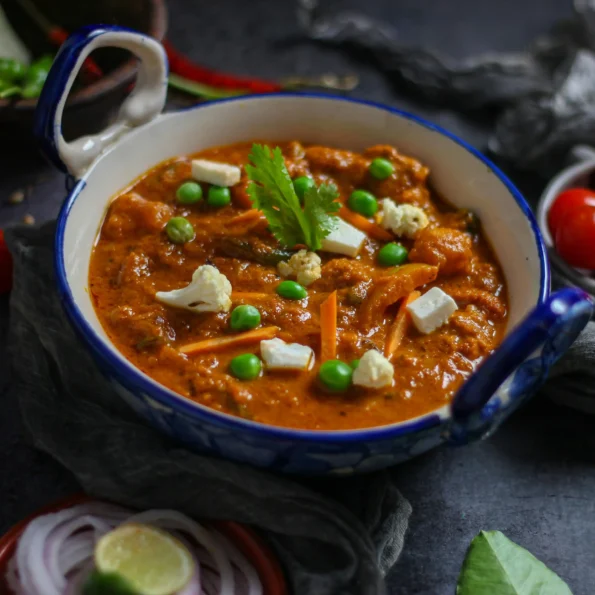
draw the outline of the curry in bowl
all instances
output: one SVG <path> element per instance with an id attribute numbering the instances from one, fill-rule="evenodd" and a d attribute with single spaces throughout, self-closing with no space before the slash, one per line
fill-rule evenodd
<path id="1" fill-rule="evenodd" d="M 476 217 L 470 211 L 452 208 L 427 186 L 428 167 L 388 145 L 370 147 L 362 153 L 292 142 L 277 144 L 264 142 L 219 147 L 170 160 L 149 171 L 111 201 L 91 258 L 89 286 L 97 316 L 113 343 L 131 363 L 160 383 L 191 400 L 210 408 L 265 424 L 312 430 L 340 430 L 381 426 L 417 417 L 446 405 L 473 370 L 498 345 L 504 334 L 509 307 L 504 276 Z"/>

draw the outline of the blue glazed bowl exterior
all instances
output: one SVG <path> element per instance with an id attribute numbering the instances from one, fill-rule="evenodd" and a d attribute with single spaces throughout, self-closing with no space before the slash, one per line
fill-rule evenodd
<path id="1" fill-rule="evenodd" d="M 551 365 L 564 352 L 587 322 L 593 306 L 580 291 L 568 289 L 549 297 L 549 272 L 544 245 L 530 208 L 508 179 L 480 153 L 451 134 L 416 117 L 382 105 L 325 95 L 287 94 L 237 98 L 201 105 L 182 113 L 159 115 L 165 99 L 167 68 L 163 50 L 155 41 L 123 29 L 105 27 L 80 30 L 61 47 L 38 104 L 36 128 L 42 147 L 54 164 L 69 173 L 71 190 L 59 215 L 55 246 L 55 265 L 59 291 L 70 321 L 113 386 L 130 407 L 159 430 L 198 451 L 281 472 L 316 475 L 365 472 L 393 465 L 444 443 L 462 444 L 489 434 L 507 415 L 527 399 L 544 380 Z M 214 411 L 177 395 L 140 372 L 116 351 L 100 328 L 86 287 L 89 261 L 98 225 L 111 195 L 155 164 L 175 154 L 197 151 L 197 139 L 208 146 L 267 136 L 278 138 L 281 132 L 289 138 L 302 134 L 342 147 L 397 138 L 420 152 L 430 145 L 430 155 L 444 178 L 452 181 L 455 169 L 463 181 L 470 167 L 474 183 L 491 188 L 498 200 L 488 200 L 465 184 L 459 187 L 496 219 L 503 199 L 514 217 L 495 228 L 504 254 L 519 235 L 526 254 L 512 269 L 523 313 L 536 307 L 464 384 L 451 405 L 419 418 L 384 427 L 350 431 L 318 432 L 267 426 Z M 61 133 L 61 115 L 66 96 L 81 63 L 93 49 L 113 45 L 133 50 L 142 58 L 136 91 L 121 108 L 118 121 L 106 132 L 67 144 Z"/>

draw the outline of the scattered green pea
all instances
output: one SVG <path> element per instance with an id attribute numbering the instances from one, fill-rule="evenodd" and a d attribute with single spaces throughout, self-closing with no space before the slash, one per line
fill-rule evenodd
<path id="1" fill-rule="evenodd" d="M 232 311 L 230 319 L 230 326 L 232 330 L 241 331 L 254 329 L 261 323 L 261 316 L 259 311 L 256 307 L 249 305 L 239 305 Z"/>
<path id="2" fill-rule="evenodd" d="M 225 187 L 215 186 L 214 185 L 209 188 L 208 193 L 207 203 L 211 206 L 216 207 L 222 207 L 228 205 L 231 201 L 231 196 L 229 188 Z"/>
<path id="3" fill-rule="evenodd" d="M 262 368 L 262 362 L 256 355 L 248 353 L 234 357 L 230 363 L 230 370 L 233 376 L 241 380 L 251 380 L 259 376 Z"/>
<path id="4" fill-rule="evenodd" d="M 325 387 L 334 392 L 339 392 L 344 391 L 351 386 L 353 370 L 351 366 L 339 360 L 328 360 L 321 365 L 320 367 L 318 376 L 320 381 Z"/>
<path id="5" fill-rule="evenodd" d="M 386 159 L 382 158 L 375 158 L 371 163 L 369 167 L 369 172 L 371 176 L 379 180 L 383 180 L 389 177 L 394 171 L 394 167 L 392 163 Z"/>
<path id="6" fill-rule="evenodd" d="M 371 217 L 378 211 L 378 204 L 376 199 L 373 194 L 365 190 L 358 189 L 352 192 L 348 200 L 348 205 L 350 209 L 366 217 Z"/>
<path id="7" fill-rule="evenodd" d="M 315 186 L 315 182 L 311 177 L 307 176 L 302 176 L 293 180 L 294 189 L 300 201 L 303 202 L 306 192 Z"/>
<path id="8" fill-rule="evenodd" d="M 192 181 L 188 181 L 181 184 L 176 191 L 176 197 L 178 202 L 185 205 L 193 204 L 198 202 L 202 199 L 203 195 L 202 187 L 196 182 Z"/>
<path id="9" fill-rule="evenodd" d="M 355 359 L 349 363 L 350 367 L 354 370 L 359 366 L 360 360 L 361 359 Z"/>
<path id="10" fill-rule="evenodd" d="M 27 68 L 24 64 L 14 59 L 8 58 L 0 58 L 0 80 L 7 82 L 15 82 L 21 80 L 25 75 Z"/>
<path id="11" fill-rule="evenodd" d="M 305 287 L 294 281 L 288 280 L 283 281 L 277 286 L 276 291 L 279 295 L 285 298 L 293 300 L 299 300 L 304 299 L 307 295 L 307 291 Z"/>
<path id="12" fill-rule="evenodd" d="M 165 229 L 168 236 L 171 241 L 177 244 L 182 244 L 191 241 L 195 236 L 194 228 L 190 222 L 185 217 L 173 217 L 166 225 Z"/>
<path id="13" fill-rule="evenodd" d="M 377 254 L 377 259 L 380 265 L 385 266 L 397 266 L 402 264 L 407 260 L 408 252 L 406 248 L 400 244 L 395 242 L 391 242 L 382 247 Z"/>

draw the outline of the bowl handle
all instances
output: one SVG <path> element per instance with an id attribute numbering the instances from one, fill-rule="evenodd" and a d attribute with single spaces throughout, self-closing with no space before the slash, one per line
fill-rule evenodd
<path id="1" fill-rule="evenodd" d="M 156 117 L 162 110 L 166 101 L 168 64 L 164 49 L 157 41 L 152 38 L 125 28 L 113 26 L 89 26 L 80 29 L 71 35 L 61 47 L 55 59 L 39 99 L 35 115 L 34 131 L 43 152 L 58 168 L 78 178 L 82 176 L 97 157 L 129 129 L 144 124 Z M 115 47 L 132 51 L 140 60 L 135 87 L 129 97 L 123 102 L 115 122 L 99 133 L 68 142 L 63 138 L 61 125 L 64 106 L 75 79 L 84 61 L 93 50 L 103 47 Z"/>
<path id="2" fill-rule="evenodd" d="M 585 327 L 593 313 L 594 305 L 586 293 L 576 288 L 567 288 L 550 295 L 545 302 L 539 305 L 510 333 L 502 343 L 477 369 L 456 394 L 451 406 L 452 421 L 448 431 L 448 441 L 453 444 L 461 444 L 487 436 L 545 381 L 549 369 L 566 351 Z"/>

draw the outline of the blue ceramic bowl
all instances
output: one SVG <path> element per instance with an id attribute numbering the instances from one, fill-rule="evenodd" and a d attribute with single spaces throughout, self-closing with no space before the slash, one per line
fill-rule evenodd
<path id="1" fill-rule="evenodd" d="M 73 35 L 59 53 L 42 94 L 36 117 L 36 133 L 47 156 L 60 168 L 68 173 L 70 193 L 59 216 L 55 254 L 58 285 L 68 317 L 117 391 L 136 412 L 160 430 L 197 450 L 281 472 L 308 474 L 340 474 L 368 471 L 392 465 L 446 442 L 458 445 L 487 435 L 540 385 L 553 362 L 565 351 L 587 322 L 593 306 L 584 293 L 573 288 L 549 295 L 549 271 L 543 242 L 529 207 L 508 179 L 481 154 L 448 132 L 408 114 L 380 105 L 325 95 L 287 94 L 246 97 L 206 104 L 181 112 L 161 115 L 166 93 L 167 64 L 162 47 L 152 39 L 124 29 L 87 28 Z M 136 369 L 112 345 L 96 317 L 87 287 L 89 261 L 97 232 L 111 197 L 151 167 L 168 158 L 213 146 L 254 139 L 296 140 L 359 150 L 377 143 L 394 144 L 430 165 L 432 184 L 456 206 L 470 208 L 479 215 L 505 272 L 510 296 L 510 327 L 505 341 L 466 382 L 452 403 L 421 417 L 401 423 L 355 431 L 304 431 L 268 426 L 223 414 L 184 399 Z M 134 92 L 122 106 L 118 120 L 103 133 L 67 144 L 61 134 L 62 108 L 78 67 L 91 50 L 105 46 L 124 47 L 140 57 L 139 79 Z"/>

